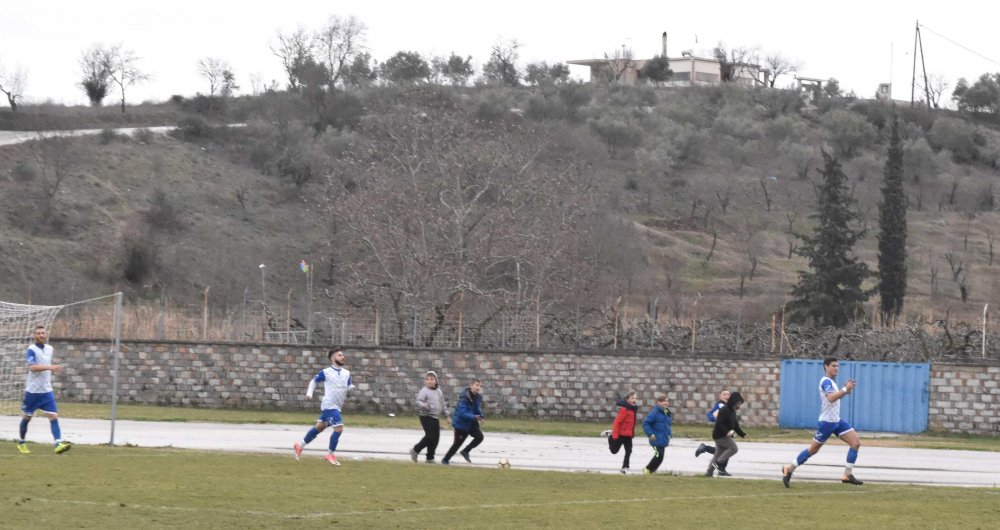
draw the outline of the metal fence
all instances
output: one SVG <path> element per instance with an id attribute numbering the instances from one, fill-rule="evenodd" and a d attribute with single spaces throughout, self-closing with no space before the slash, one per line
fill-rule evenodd
<path id="1" fill-rule="evenodd" d="M 289 304 L 284 307 L 267 306 L 259 301 L 247 300 L 240 306 L 219 310 L 203 306 L 165 303 L 125 306 L 122 339 L 251 342 L 263 342 L 302 345 L 389 346 L 478 350 L 647 350 L 671 352 L 728 352 L 750 354 L 777 354 L 789 358 L 816 358 L 833 352 L 848 358 L 887 361 L 925 361 L 939 359 L 1000 359 L 1000 334 L 995 330 L 984 326 L 942 320 L 882 327 L 860 322 L 845 328 L 812 328 L 782 323 L 778 313 L 765 322 L 705 318 L 686 320 L 661 320 L 646 316 L 625 317 L 613 308 L 569 311 L 565 314 L 534 311 L 448 314 L 444 316 L 412 308 L 395 312 L 377 308 L 336 310 L 329 308 L 304 315 Z M 88 338 L 106 338 L 114 314 L 109 307 L 79 308 L 61 313 L 53 329 L 53 336 Z"/>

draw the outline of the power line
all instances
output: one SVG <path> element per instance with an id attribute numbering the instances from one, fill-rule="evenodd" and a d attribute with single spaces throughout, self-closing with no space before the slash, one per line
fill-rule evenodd
<path id="1" fill-rule="evenodd" d="M 995 60 L 982 54 L 947 37 L 933 30 L 925 25 L 920 24 L 919 27 L 930 32 L 943 39 L 969 52 L 995 64 L 1000 65 L 1000 61 Z"/>

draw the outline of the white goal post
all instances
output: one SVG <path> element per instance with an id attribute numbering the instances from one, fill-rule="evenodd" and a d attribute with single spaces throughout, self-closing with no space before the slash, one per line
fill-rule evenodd
<path id="1" fill-rule="evenodd" d="M 59 313 L 66 308 L 114 298 L 114 312 L 112 329 L 107 330 L 111 339 L 111 347 L 109 352 L 112 368 L 111 423 L 110 444 L 114 446 L 114 441 L 119 382 L 119 368 L 123 294 L 119 292 L 111 295 L 54 306 L 20 304 L 0 301 L 0 416 L 18 414 L 24 393 L 25 378 L 27 373 L 26 350 L 33 340 L 34 329 L 41 324 L 51 331 Z M 55 364 L 63 364 L 57 343 L 56 344 Z"/>

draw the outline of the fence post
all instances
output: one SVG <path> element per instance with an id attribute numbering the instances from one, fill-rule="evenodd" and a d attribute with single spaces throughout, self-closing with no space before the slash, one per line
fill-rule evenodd
<path id="1" fill-rule="evenodd" d="M 202 340 L 207 340 L 208 328 L 208 302 L 210 286 L 207 286 L 204 292 L 203 307 L 203 321 Z"/>
<path id="2" fill-rule="evenodd" d="M 987 334 L 987 318 L 988 304 L 985 304 L 983 309 L 982 346 L 982 356 L 985 360 L 986 356 Z"/>
<path id="3" fill-rule="evenodd" d="M 290 288 L 287 294 L 286 317 L 286 324 L 285 331 L 289 333 L 291 332 L 291 302 L 293 290 L 294 289 Z"/>
<path id="4" fill-rule="evenodd" d="M 411 343 L 412 348 L 417 346 L 417 327 L 418 323 L 417 310 L 415 306 L 411 306 L 412 312 L 412 329 L 411 336 L 412 334 Z"/>
<path id="5" fill-rule="evenodd" d="M 506 349 L 506 316 L 504 313 L 501 317 L 501 348 Z"/>
<path id="6" fill-rule="evenodd" d="M 691 328 L 691 352 L 694 352 L 696 348 L 697 330 L 697 310 L 698 304 L 700 301 L 701 295 L 699 292 L 693 306 L 693 312 Z"/>
<path id="7" fill-rule="evenodd" d="M 246 341 L 247 319 L 247 310 L 248 308 L 247 303 L 248 293 L 249 287 L 246 287 L 243 294 L 242 317 L 242 327 L 239 341 Z"/>
<path id="8" fill-rule="evenodd" d="M 536 299 L 535 339 L 535 345 L 536 349 L 540 347 L 540 294 Z"/>
<path id="9" fill-rule="evenodd" d="M 463 312 L 459 312 L 458 319 L 457 342 L 458 349 L 462 347 L 463 331 Z"/>
<path id="10" fill-rule="evenodd" d="M 621 309 L 620 305 L 623 297 L 619 296 L 615 303 L 614 312 L 613 340 L 613 349 L 617 350 L 618 344 L 619 315 Z"/>

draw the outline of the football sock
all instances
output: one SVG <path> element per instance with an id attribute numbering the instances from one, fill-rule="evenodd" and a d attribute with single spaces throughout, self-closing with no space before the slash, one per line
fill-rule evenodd
<path id="1" fill-rule="evenodd" d="M 307 445 L 313 440 L 315 439 L 319 432 L 314 426 L 307 433 L 303 440 L 303 445 Z"/>
<path id="2" fill-rule="evenodd" d="M 852 448 L 848 450 L 847 457 L 847 463 L 845 467 L 844 475 L 851 475 L 853 472 L 853 468 L 858 456 L 858 452 Z"/>
<path id="3" fill-rule="evenodd" d="M 20 430 L 19 428 L 20 436 L 20 440 L 23 442 L 26 436 L 28 424 L 30 420 L 22 417 L 20 424 Z"/>
<path id="4" fill-rule="evenodd" d="M 51 431 L 55 441 L 57 444 L 61 439 L 61 430 L 58 422 L 58 418 L 50 421 Z"/>
<path id="5" fill-rule="evenodd" d="M 807 461 L 811 456 L 807 448 L 798 455 L 794 464 L 796 466 L 801 465 Z"/>
<path id="6" fill-rule="evenodd" d="M 339 442 L 342 432 L 338 431 L 334 431 L 331 436 L 329 444 L 329 450 L 331 453 L 336 451 L 337 446 Z"/>

